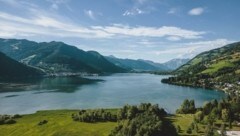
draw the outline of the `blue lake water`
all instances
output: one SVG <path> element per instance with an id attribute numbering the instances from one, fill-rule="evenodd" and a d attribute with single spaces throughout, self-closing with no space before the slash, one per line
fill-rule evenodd
<path id="1" fill-rule="evenodd" d="M 150 102 L 155 104 L 159 104 L 159 106 L 165 108 L 168 112 L 173 113 L 180 106 L 184 99 L 194 99 L 196 106 L 201 106 L 205 102 L 214 99 L 222 99 L 225 95 L 223 92 L 205 89 L 170 85 L 161 83 L 161 79 L 168 76 L 145 74 L 125 73 L 127 74 L 115 74 L 107 76 L 100 76 L 96 78 L 104 80 L 102 81 L 84 85 L 76 83 L 72 77 L 44 79 L 33 86 L 27 87 L 23 89 L 9 92 L 1 90 L 0 97 L 0 114 L 17 114 L 33 113 L 39 110 L 62 109 L 78 109 L 82 108 L 86 109 L 93 108 L 114 108 L 121 107 L 125 104 L 139 104 L 145 102 Z"/>

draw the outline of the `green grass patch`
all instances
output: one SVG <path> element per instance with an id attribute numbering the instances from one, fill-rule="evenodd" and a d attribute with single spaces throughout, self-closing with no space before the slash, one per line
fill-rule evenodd
<path id="1" fill-rule="evenodd" d="M 179 134 L 181 136 L 185 136 L 190 135 L 188 136 L 192 135 L 191 136 L 195 135 L 193 136 L 198 136 L 203 135 L 204 131 L 204 126 L 200 124 L 198 124 L 199 131 L 197 134 L 193 129 L 192 134 L 190 134 L 186 133 L 187 130 L 190 125 L 193 121 L 193 119 L 194 115 L 192 114 L 178 114 L 174 115 L 167 118 L 176 126 L 174 127 L 180 126 L 181 130 Z"/>
<path id="2" fill-rule="evenodd" d="M 202 58 L 194 58 L 196 59 L 192 60 L 191 65 L 195 65 L 201 62 L 202 60 Z"/>
<path id="3" fill-rule="evenodd" d="M 0 135 L 7 136 L 23 136 L 21 135 L 28 136 L 76 136 L 107 136 L 114 128 L 117 124 L 116 122 L 112 122 L 90 123 L 86 123 L 74 121 L 72 120 L 71 115 L 78 112 L 78 110 L 52 110 L 50 111 L 40 111 L 36 113 L 27 115 L 25 115 L 21 118 L 15 120 L 18 122 L 16 124 L 6 125 L 0 125 L 0 130 L 1 134 Z M 47 120 L 48 122 L 49 123 L 39 126 L 38 123 L 43 120 Z M 112 108 L 111 112 L 117 112 L 117 110 Z"/>
<path id="4" fill-rule="evenodd" d="M 228 61 L 220 61 L 220 62 L 210 65 L 209 68 L 201 72 L 201 73 L 206 74 L 212 74 L 216 72 L 220 69 L 226 67 L 233 67 L 234 65 L 234 64 Z"/>

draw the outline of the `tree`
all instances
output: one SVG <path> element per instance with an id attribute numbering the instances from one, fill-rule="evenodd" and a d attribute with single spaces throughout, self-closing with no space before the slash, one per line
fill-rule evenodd
<path id="1" fill-rule="evenodd" d="M 182 114 L 195 113 L 196 109 L 195 107 L 195 103 L 194 100 L 190 100 L 190 101 L 187 99 L 185 99 L 182 104 L 181 107 L 175 112 Z"/>
<path id="2" fill-rule="evenodd" d="M 227 109 L 223 109 L 222 112 L 222 117 L 223 121 L 227 122 L 228 120 L 229 122 L 229 110 Z"/>
<path id="3" fill-rule="evenodd" d="M 198 123 L 202 121 L 204 117 L 203 112 L 202 111 L 198 111 L 194 116 L 194 120 Z"/>
<path id="4" fill-rule="evenodd" d="M 209 103 L 205 103 L 203 107 L 203 111 L 204 115 L 208 115 L 211 111 L 212 110 L 212 106 L 211 102 L 207 102 Z"/>
<path id="5" fill-rule="evenodd" d="M 127 111 L 127 117 L 128 119 L 132 119 L 137 113 L 138 112 L 138 108 L 135 106 L 129 106 L 128 110 Z"/>
<path id="6" fill-rule="evenodd" d="M 196 107 L 195 109 L 195 104 L 194 100 L 190 100 L 189 103 L 189 112 L 191 113 L 195 113 Z"/>
<path id="7" fill-rule="evenodd" d="M 197 124 L 196 123 L 195 130 L 197 134 L 199 132 L 199 128 Z"/>
<path id="8" fill-rule="evenodd" d="M 212 125 L 208 124 L 208 125 L 205 130 L 204 136 L 213 136 L 214 135 L 214 131 Z"/>
<path id="9" fill-rule="evenodd" d="M 177 135 L 176 128 L 168 121 L 163 118 L 166 116 L 166 111 L 165 113 L 164 109 L 158 107 L 158 105 L 152 105 L 148 103 L 144 104 L 142 104 L 138 107 L 134 106 L 127 106 L 126 110 L 121 110 L 121 113 L 125 111 L 128 118 L 122 119 L 117 127 L 111 132 L 110 136 L 123 136 L 121 135 L 128 136 L 156 136 L 160 135 L 167 136 L 175 136 Z"/>
<path id="10" fill-rule="evenodd" d="M 178 124 L 176 128 L 176 129 L 179 134 L 181 132 L 181 128 Z"/>
<path id="11" fill-rule="evenodd" d="M 215 123 L 216 117 L 214 114 L 209 114 L 207 117 L 207 123 L 211 125 L 213 125 L 214 121 Z"/>
<path id="12" fill-rule="evenodd" d="M 186 132 L 186 133 L 191 134 L 192 132 L 192 128 L 190 127 L 189 126 Z"/>

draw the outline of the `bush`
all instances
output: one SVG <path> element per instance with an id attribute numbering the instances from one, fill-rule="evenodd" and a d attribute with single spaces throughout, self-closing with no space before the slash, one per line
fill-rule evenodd
<path id="1" fill-rule="evenodd" d="M 48 123 L 48 121 L 47 120 L 43 120 L 39 122 L 38 125 L 43 125 Z"/>
<path id="2" fill-rule="evenodd" d="M 191 134 L 192 132 L 192 131 L 191 127 L 189 127 L 186 132 L 186 133 Z"/>
<path id="3" fill-rule="evenodd" d="M 178 124 L 176 128 L 176 129 L 179 134 L 181 132 L 181 128 Z"/>
<path id="4" fill-rule="evenodd" d="M 99 110 L 81 110 L 77 113 L 79 114 L 72 114 L 72 119 L 75 121 L 87 122 L 91 123 L 96 122 L 114 121 L 117 121 L 117 115 L 114 115 L 110 112 L 106 112 L 106 111 L 102 109 L 97 109 Z"/>
<path id="5" fill-rule="evenodd" d="M 13 115 L 14 120 L 16 118 L 21 118 L 22 116 L 18 114 L 17 114 Z"/>
<path id="6" fill-rule="evenodd" d="M 7 124 L 13 124 L 17 122 L 14 120 L 14 116 L 8 115 L 0 115 L 0 125 Z"/>
<path id="7" fill-rule="evenodd" d="M 4 121 L 4 124 L 12 124 L 16 123 L 16 121 L 12 119 L 8 119 Z"/>

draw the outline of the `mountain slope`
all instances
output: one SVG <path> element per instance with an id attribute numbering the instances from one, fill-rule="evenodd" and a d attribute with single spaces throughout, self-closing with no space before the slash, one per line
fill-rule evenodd
<path id="1" fill-rule="evenodd" d="M 240 89 L 240 42 L 235 42 L 237 43 L 230 44 L 223 47 L 208 51 L 200 54 L 195 57 L 187 63 L 179 68 L 174 72 L 177 76 L 176 77 L 172 77 L 168 79 L 164 79 L 163 82 L 171 83 L 175 84 L 184 85 L 196 86 L 212 88 L 223 90 L 228 92 L 230 91 L 234 91 L 234 92 L 239 89 Z"/>
<path id="2" fill-rule="evenodd" d="M 164 63 L 162 64 L 167 67 L 171 70 L 175 70 L 181 66 L 187 63 L 190 59 L 173 59 Z"/>
<path id="3" fill-rule="evenodd" d="M 43 75 L 43 73 L 35 68 L 29 67 L 14 60 L 8 57 L 4 54 L 0 52 L 0 79 L 3 78 L 11 78 L 28 77 L 39 76 Z"/>
<path id="4" fill-rule="evenodd" d="M 164 71 L 168 70 L 167 68 L 162 65 L 158 63 L 155 63 L 151 61 L 142 60 L 138 59 L 140 60 L 126 59 L 122 59 L 111 56 L 105 56 L 105 58 L 116 65 L 125 69 L 127 69 L 137 71 Z"/>
<path id="5" fill-rule="evenodd" d="M 39 67 L 43 69 L 48 72 L 90 72 L 94 73 L 107 72 L 124 72 L 125 70 L 121 68 L 116 66 L 104 58 L 102 55 L 90 52 L 86 52 L 77 48 L 73 46 L 68 45 L 62 42 L 51 42 L 47 43 L 47 42 L 38 43 L 26 40 L 6 39 L 0 39 L 0 50 L 12 58 L 16 60 L 24 63 L 30 65 Z"/>

